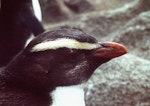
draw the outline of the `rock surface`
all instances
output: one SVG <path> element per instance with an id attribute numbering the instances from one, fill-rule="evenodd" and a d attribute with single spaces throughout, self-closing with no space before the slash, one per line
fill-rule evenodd
<path id="1" fill-rule="evenodd" d="M 64 25 L 76 27 L 83 29 L 86 32 L 90 34 L 95 36 L 99 41 L 113 41 L 118 42 L 128 47 L 129 53 L 121 57 L 115 59 L 101 66 L 96 71 L 90 79 L 87 84 L 86 93 L 86 102 L 87 106 L 150 106 L 150 10 L 150 1 L 146 0 L 133 0 L 132 2 L 129 0 L 124 1 L 120 0 L 112 0 L 112 6 L 109 0 L 93 0 L 92 2 L 89 0 L 83 0 L 83 1 L 87 3 L 90 9 L 86 5 L 84 9 L 82 6 L 84 4 L 80 4 L 81 0 L 75 0 L 74 6 L 78 7 L 78 11 L 74 12 L 70 7 L 66 6 L 72 15 L 72 17 L 68 17 L 66 13 L 65 15 L 68 18 L 57 21 L 57 18 L 55 21 L 49 20 L 50 23 L 45 23 L 45 27 L 50 30 L 60 26 L 66 26 Z M 72 3 L 71 0 L 62 0 L 70 5 Z M 79 11 L 81 7 L 82 7 L 82 11 Z"/>
<path id="2" fill-rule="evenodd" d="M 86 99 L 88 102 L 87 101 L 87 106 L 149 106 L 150 104 L 150 71 L 149 67 L 150 65 L 150 61 L 138 57 L 130 54 L 128 54 L 126 55 L 115 59 L 104 65 L 103 65 L 98 69 L 97 70 L 89 81 L 87 85 Z"/>

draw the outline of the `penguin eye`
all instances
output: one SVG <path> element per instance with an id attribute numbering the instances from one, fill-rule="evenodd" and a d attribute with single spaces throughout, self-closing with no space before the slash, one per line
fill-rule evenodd
<path id="1" fill-rule="evenodd" d="M 74 49 L 64 48 L 60 48 L 58 52 L 58 53 L 62 53 L 67 55 L 76 54 L 77 52 L 78 51 Z"/>
<path id="2" fill-rule="evenodd" d="M 69 52 L 72 56 L 72 54 L 77 54 L 77 50 L 70 49 Z"/>
<path id="3" fill-rule="evenodd" d="M 92 52 L 89 52 L 92 50 L 83 50 L 73 49 L 69 49 L 68 52 L 69 55 L 72 56 L 78 56 L 79 54 L 82 55 L 80 54 L 84 55 L 88 55 Z"/>
<path id="4" fill-rule="evenodd" d="M 59 56 L 61 53 L 61 56 L 67 56 L 68 57 L 77 55 L 79 53 L 78 50 L 65 48 L 59 48 L 61 49 L 57 49 L 57 51 L 56 51 Z"/>

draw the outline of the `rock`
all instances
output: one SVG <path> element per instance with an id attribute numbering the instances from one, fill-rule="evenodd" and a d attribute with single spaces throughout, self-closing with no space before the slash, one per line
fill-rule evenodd
<path id="1" fill-rule="evenodd" d="M 124 1 L 116 0 L 112 0 L 111 2 L 108 0 L 93 0 L 95 1 L 87 0 L 73 0 L 75 1 L 69 0 L 49 0 L 51 1 L 45 0 L 40 0 L 40 3 L 42 7 L 43 17 L 45 23 L 56 23 L 68 20 L 69 19 L 71 19 L 77 16 L 78 15 L 85 13 L 87 13 L 95 11 L 99 14 L 102 11 L 106 12 L 105 11 L 117 9 L 123 7 L 129 3 L 129 5 L 131 1 L 129 0 Z M 128 7 L 127 5 L 126 7 Z"/>
<path id="2" fill-rule="evenodd" d="M 74 16 L 73 12 L 72 11 L 68 9 L 64 3 L 64 1 L 60 0 L 49 0 L 43 1 L 45 0 L 40 0 L 42 8 L 43 15 L 43 19 L 44 23 L 53 23 L 63 21 L 68 19 Z"/>
<path id="3" fill-rule="evenodd" d="M 43 16 L 45 24 L 46 23 L 54 23 L 62 21 L 67 21 L 65 20 L 71 19 L 77 14 L 83 13 L 86 12 L 92 11 L 93 9 L 92 4 L 91 6 L 89 2 L 86 1 L 88 0 L 73 0 L 75 1 L 67 0 L 49 0 L 49 1 L 47 0 L 43 1 L 45 0 L 40 0 L 42 8 Z"/>
<path id="4" fill-rule="evenodd" d="M 104 65 L 99 69 L 97 70 L 89 81 L 86 94 L 87 106 L 150 106 L 150 67 L 149 69 L 150 63 L 150 55 L 149 57 L 150 51 L 150 39 L 149 41 L 150 37 L 149 35 L 150 31 L 150 15 L 150 11 L 143 11 L 132 18 L 128 18 L 124 24 L 124 22 L 120 22 L 121 24 L 116 25 L 117 27 L 112 26 L 114 21 L 112 21 L 112 24 L 108 25 L 110 28 L 103 29 L 110 31 L 103 39 L 104 41 L 106 40 L 110 41 L 109 40 L 121 43 L 127 46 L 127 47 L 129 51 L 128 55 L 124 56 L 120 57 L 122 58 L 115 59 Z M 115 15 L 114 13 L 111 18 L 113 19 Z M 109 29 L 114 28 L 114 31 Z"/>
<path id="5" fill-rule="evenodd" d="M 89 81 L 86 94 L 87 106 L 149 106 L 150 104 L 150 79 L 150 71 L 149 67 L 150 65 L 150 61 L 148 61 L 146 60 L 130 54 L 117 58 L 104 65 L 98 69 L 97 70 Z"/>
<path id="6" fill-rule="evenodd" d="M 117 30 L 125 24 L 136 15 L 138 14 L 138 12 L 134 13 L 131 11 L 136 11 L 133 9 L 131 9 L 135 6 L 136 8 L 139 2 L 135 1 L 134 1 L 130 3 L 123 6 L 123 7 L 112 10 L 107 11 L 103 11 L 99 12 L 100 11 L 95 11 L 87 13 L 76 15 L 71 19 L 67 21 L 59 23 L 58 23 L 51 25 L 46 26 L 47 29 L 52 29 L 56 27 L 63 26 L 73 26 L 78 27 L 82 29 L 86 32 L 93 35 L 98 38 L 100 35 L 101 39 L 103 37 L 105 37 L 111 33 L 112 33 Z M 139 9 L 135 9 L 137 10 Z"/>
<path id="7" fill-rule="evenodd" d="M 129 21 L 122 29 L 122 30 L 116 32 L 112 34 L 113 38 L 113 41 L 120 42 L 127 46 L 130 52 L 131 53 L 135 55 L 143 58 L 146 59 L 150 60 L 150 55 L 149 57 L 150 51 L 150 41 L 147 39 L 150 39 L 149 32 L 150 34 L 150 11 L 146 11 L 148 12 L 143 12 L 136 17 Z M 120 35 L 122 36 L 119 36 Z"/>
<path id="8" fill-rule="evenodd" d="M 129 11 L 126 15 L 124 12 L 113 12 L 116 14 L 112 14 L 111 13 L 110 18 L 105 18 L 104 22 L 100 21 L 103 23 L 107 22 L 106 23 L 107 28 L 102 29 L 106 35 L 101 37 L 103 41 L 113 41 L 121 43 L 127 46 L 127 47 L 129 51 L 128 55 L 124 56 L 120 57 L 122 58 L 115 59 L 104 65 L 97 70 L 89 81 L 88 84 L 86 96 L 87 106 L 150 106 L 150 67 L 149 69 L 150 63 L 150 55 L 149 57 L 150 51 L 150 39 L 149 41 L 150 37 L 149 35 L 150 31 L 150 15 L 150 11 L 145 11 L 141 12 L 139 11 L 139 13 L 133 14 L 128 15 Z M 126 19 L 121 19 L 122 16 L 126 16 Z M 117 15 L 119 20 L 116 20 L 116 15 Z M 129 10 L 135 10 L 130 8 Z M 110 20 L 108 22 L 108 19 L 112 19 Z M 112 23 L 107 23 L 110 21 Z M 139 10 L 137 7 L 136 9 Z"/>
<path id="9" fill-rule="evenodd" d="M 73 0 L 75 1 L 69 0 L 64 0 L 64 2 L 68 8 L 69 8 L 74 12 L 80 14 L 81 13 L 93 11 L 94 9 L 93 5 L 92 5 L 86 0 Z"/>

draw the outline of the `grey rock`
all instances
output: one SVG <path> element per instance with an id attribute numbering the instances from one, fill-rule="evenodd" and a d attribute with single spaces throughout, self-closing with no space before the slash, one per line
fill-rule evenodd
<path id="1" fill-rule="evenodd" d="M 87 106 L 150 106 L 150 55 L 149 57 L 150 51 L 150 35 L 149 37 L 150 31 L 150 11 L 145 11 L 147 12 L 142 12 L 133 18 L 129 20 L 125 20 L 127 21 L 124 25 L 119 27 L 107 35 L 108 36 L 103 37 L 103 40 L 109 40 L 121 43 L 127 46 L 127 47 L 129 51 L 128 55 L 117 58 L 104 65 L 99 69 L 97 70 L 89 81 L 86 94 Z"/>
<path id="2" fill-rule="evenodd" d="M 113 41 L 119 42 L 122 43 L 127 46 L 130 52 L 130 53 L 143 58 L 146 59 L 150 60 L 150 55 L 149 57 L 150 51 L 150 35 L 149 37 L 150 29 L 150 11 L 146 11 L 148 12 L 143 12 L 136 17 L 129 21 L 122 29 L 122 30 L 116 32 L 110 35 L 114 36 L 113 37 Z M 122 36 L 119 36 L 120 35 Z"/>
<path id="3" fill-rule="evenodd" d="M 117 58 L 104 65 L 98 69 L 96 71 L 87 84 L 86 95 L 87 106 L 149 106 L 150 104 L 150 79 L 150 70 L 149 65 L 150 67 L 150 61 L 146 60 L 130 54 L 129 54 L 118 58 Z"/>

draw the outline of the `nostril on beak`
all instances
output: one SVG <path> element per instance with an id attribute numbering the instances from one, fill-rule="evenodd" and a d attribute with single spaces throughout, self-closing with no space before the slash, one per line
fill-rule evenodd
<path id="1" fill-rule="evenodd" d="M 111 49 L 112 47 L 106 43 L 99 43 L 102 48 L 106 48 L 109 49 L 107 48 Z"/>
<path id="2" fill-rule="evenodd" d="M 109 46 L 104 43 L 100 43 L 101 46 L 106 48 L 109 47 Z"/>

